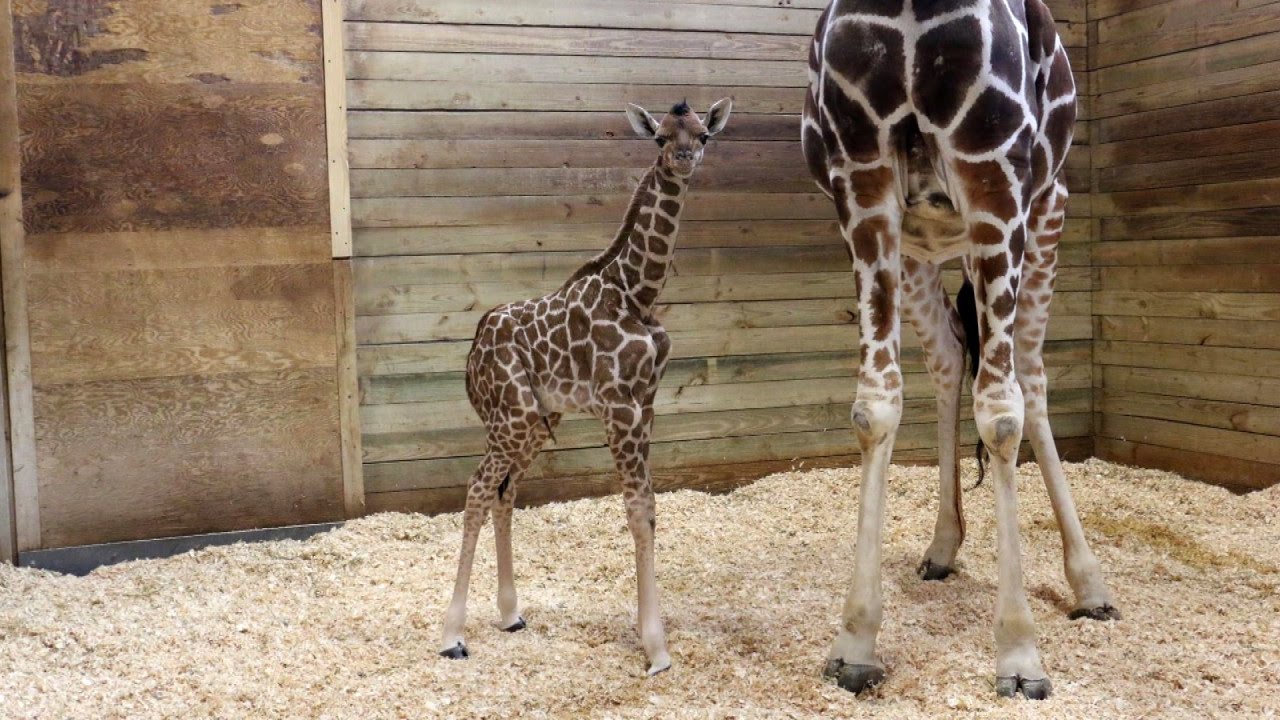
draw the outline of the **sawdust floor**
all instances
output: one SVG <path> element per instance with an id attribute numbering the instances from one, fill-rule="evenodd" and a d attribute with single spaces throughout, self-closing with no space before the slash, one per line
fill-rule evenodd
<path id="1" fill-rule="evenodd" d="M 1021 513 L 1027 586 L 1056 695 L 1044 704 L 994 698 L 991 613 L 995 591 L 993 500 L 989 485 L 966 494 L 969 535 L 957 577 L 925 584 L 912 573 L 933 527 L 935 468 L 892 468 L 884 566 L 885 620 L 879 646 L 890 677 L 873 697 L 855 699 L 818 677 L 850 572 L 858 468 L 775 475 L 726 496 L 681 492 L 659 497 L 659 574 L 674 670 L 647 680 L 634 629 L 632 548 L 617 497 L 518 511 L 515 522 L 518 583 L 530 630 L 509 636 L 491 628 L 495 584 L 491 530 L 485 529 L 471 597 L 470 661 L 453 663 L 436 657 L 439 624 L 452 581 L 460 528 L 458 516 L 378 515 L 309 541 L 234 546 L 101 569 L 85 579 L 0 567 L 0 716 L 24 718 L 728 717 L 922 717 L 1137 718 L 1274 717 L 1280 709 L 1280 488 L 1242 497 L 1163 473 L 1092 461 L 1068 467 L 1087 530 L 1126 617 L 1117 624 L 1067 620 L 1070 595 L 1062 575 L 1058 536 L 1034 464 L 1022 468 Z"/>

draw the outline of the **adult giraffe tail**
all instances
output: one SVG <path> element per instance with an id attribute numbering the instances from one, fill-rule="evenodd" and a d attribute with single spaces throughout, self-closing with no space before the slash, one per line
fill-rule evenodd
<path id="1" fill-rule="evenodd" d="M 967 275 L 956 297 L 956 307 L 961 319 L 965 333 L 964 341 L 968 354 L 968 364 L 971 381 L 975 381 L 979 372 L 980 354 L 980 340 L 976 301 L 973 286 Z M 979 478 L 973 489 L 981 485 L 985 475 L 985 448 L 982 439 L 978 438 L 975 454 L 978 465 Z"/>

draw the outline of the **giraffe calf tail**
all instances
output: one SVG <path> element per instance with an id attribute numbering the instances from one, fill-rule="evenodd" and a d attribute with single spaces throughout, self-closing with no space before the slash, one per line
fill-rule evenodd
<path id="1" fill-rule="evenodd" d="M 964 341 L 968 354 L 968 367 L 971 380 L 976 380 L 979 370 L 981 350 L 975 291 L 967 275 L 956 297 L 956 307 L 962 321 L 965 333 Z M 969 489 L 975 489 L 983 483 L 985 476 L 985 445 L 980 437 L 976 445 L 975 455 L 978 466 L 978 481 Z"/>

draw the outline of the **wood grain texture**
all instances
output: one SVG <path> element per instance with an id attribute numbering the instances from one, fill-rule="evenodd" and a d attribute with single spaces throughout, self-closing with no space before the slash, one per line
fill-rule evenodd
<path id="1" fill-rule="evenodd" d="M 620 110 L 631 101 L 659 112 L 684 97 L 698 111 L 725 94 L 734 97 L 734 118 L 707 152 L 681 225 L 676 274 L 667 285 L 661 317 L 673 336 L 673 360 L 660 395 L 662 471 L 706 488 L 729 482 L 727 468 L 753 472 L 782 467 L 784 457 L 850 457 L 847 405 L 852 400 L 856 338 L 852 280 L 830 201 L 815 191 L 798 144 L 798 115 L 806 82 L 805 45 L 823 2 L 629 0 L 583 5 L 524 0 L 499 6 L 411 0 L 360 0 L 349 5 L 347 33 L 355 261 L 353 267 L 363 436 L 370 509 L 423 508 L 424 497 L 446 498 L 471 471 L 483 444 L 462 389 L 462 361 L 479 315 L 494 305 L 547 292 L 609 242 L 640 172 L 654 160 L 653 143 L 636 139 Z M 1074 196 L 1060 257 L 1062 270 L 1048 350 L 1061 437 L 1087 437 L 1092 395 L 1091 179 L 1087 123 L 1083 123 L 1067 169 Z M 571 417 L 560 429 L 560 442 L 546 458 L 546 478 L 526 482 L 534 497 L 565 498 L 612 488 L 594 420 Z M 925 455 L 936 442 L 926 376 L 910 329 L 904 335 L 914 446 L 898 456 Z M 1087 28 L 1084 0 L 1063 0 L 1052 4 L 1083 84 L 1086 78 Z M 947 288 L 956 291 L 960 273 L 947 269 Z"/>
<path id="2" fill-rule="evenodd" d="M 23 130 L 24 213 L 29 245 L 21 277 L 30 296 L 36 454 L 31 467 L 40 471 L 36 548 L 338 519 L 345 515 L 338 402 L 338 353 L 328 171 L 321 4 L 315 0 L 267 0 L 251 4 L 201 0 L 146 0 L 85 3 L 74 0 L 22 0 L 16 4 L 19 122 Z"/>
<path id="3" fill-rule="evenodd" d="M 38 523 L 38 514 L 31 513 L 34 465 L 26 474 L 15 472 L 15 461 L 33 458 L 35 450 L 32 433 L 14 430 L 30 427 L 30 373 L 15 375 L 12 371 L 15 366 L 30 368 L 27 347 L 9 347 L 7 339 L 22 312 L 21 321 L 25 325 L 25 303 L 10 283 L 22 280 L 20 272 L 13 272 L 14 267 L 20 268 L 24 235 L 21 216 L 21 165 L 17 121 L 16 78 L 14 60 L 14 39 L 10 0 L 0 0 L 0 269 L 0 309 L 6 341 L 0 352 L 0 366 L 4 375 L 0 380 L 0 423 L 4 427 L 3 440 L 0 444 L 0 562 L 15 564 L 19 547 L 18 497 L 22 494 L 21 507 L 25 517 L 20 524 Z M 24 537 L 39 536 L 37 529 L 25 531 Z M 15 382 L 22 383 L 23 388 L 14 387 Z"/>
<path id="4" fill-rule="evenodd" d="M 351 263 L 350 259 L 338 259 L 333 262 L 337 351 L 337 381 L 339 420 L 339 435 L 341 446 L 344 510 L 347 518 L 362 516 L 365 510 L 365 493 L 362 462 L 362 436 L 359 414 L 360 392 L 356 357 L 357 345 L 355 326 L 356 313 Z"/>
<path id="5" fill-rule="evenodd" d="M 24 131 L 24 184 L 29 190 L 25 199 L 27 232 L 113 232 L 146 229 L 307 226 L 329 226 L 323 95 L 319 87 L 297 85 L 235 84 L 110 85 L 69 83 L 61 85 L 20 85 L 20 122 Z"/>
<path id="6" fill-rule="evenodd" d="M 1169 469 L 1238 489 L 1252 489 L 1280 482 L 1280 404 L 1275 367 L 1280 360 L 1280 268 L 1273 264 L 1280 207 L 1280 117 L 1276 111 L 1280 62 L 1280 5 L 1270 0 L 1207 4 L 1188 0 L 1121 3 L 1093 0 L 1095 117 L 1093 212 L 1098 216 L 1098 244 L 1094 247 L 1097 436 L 1098 452 L 1105 458 Z"/>
<path id="7" fill-rule="evenodd" d="M 350 208 L 351 186 L 349 159 L 347 150 L 348 132 L 347 124 L 346 69 L 343 45 L 343 0 L 322 0 L 322 13 L 324 56 L 324 79 L 326 122 L 329 206 L 332 240 L 332 257 L 337 258 L 349 258 L 352 253 L 351 213 Z"/>
<path id="8" fill-rule="evenodd" d="M 344 517 L 333 367 L 313 370 L 104 381 L 37 388 L 37 434 L 41 449 L 41 509 L 44 545 L 54 547 L 91 543 L 106 538 L 123 540 L 335 520 Z"/>
<path id="9" fill-rule="evenodd" d="M 22 185 L 18 122 L 20 107 L 18 103 L 15 67 L 15 38 L 11 1 L 3 0 L 0 4 L 0 283 L 4 316 L 6 411 L 6 464 L 11 461 L 11 474 L 0 475 L 5 490 L 0 492 L 0 512 L 5 516 L 0 522 L 4 557 L 13 560 L 18 552 L 40 547 L 41 520 L 39 512 L 39 487 L 28 320 L 26 276 L 24 272 L 26 236 L 22 212 L 24 189 Z"/>

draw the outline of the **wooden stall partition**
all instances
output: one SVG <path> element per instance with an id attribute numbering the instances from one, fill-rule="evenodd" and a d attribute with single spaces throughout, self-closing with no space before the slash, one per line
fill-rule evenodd
<path id="1" fill-rule="evenodd" d="M 1280 213 L 1280 3 L 1189 0 L 1135 3 L 1092 0 L 1095 101 L 1094 210 L 1100 221 L 1100 240 L 1094 252 L 1095 274 L 1097 453 L 1106 459 L 1168 469 L 1242 490 L 1280 483 Z"/>
<path id="2" fill-rule="evenodd" d="M 20 307 L 19 299 L 10 292 L 10 281 L 21 264 L 15 256 L 23 246 L 20 154 L 17 125 L 17 109 L 11 5 L 9 0 L 0 0 L 0 287 L 4 290 L 0 294 L 0 331 L 6 339 L 9 335 L 5 325 L 25 322 L 25 313 L 4 312 L 7 308 Z M 12 437 L 14 427 L 31 428 L 30 404 L 13 403 L 8 389 L 14 385 L 10 373 L 9 359 L 23 358 L 15 364 L 20 373 L 27 356 L 25 348 L 9 349 L 0 341 L 0 444 L 0 562 L 17 562 L 18 532 Z M 18 377 L 19 383 L 25 385 L 22 397 L 29 400 L 31 394 L 29 380 Z M 31 441 L 30 432 L 23 438 L 20 431 L 19 440 Z M 11 413 L 11 408 L 27 411 Z M 34 484 L 27 481 L 26 489 Z"/>
<path id="3" fill-rule="evenodd" d="M 426 0 L 350 0 L 346 26 L 355 295 L 365 485 L 369 510 L 446 510 L 460 508 L 465 483 L 483 451 L 483 435 L 465 396 L 461 369 L 478 317 L 493 305 L 550 291 L 610 241 L 635 182 L 657 154 L 651 142 L 634 139 L 621 110 L 632 101 L 658 114 L 685 98 L 699 113 L 725 95 L 735 98 L 734 116 L 696 176 L 661 317 L 673 336 L 674 356 L 660 394 L 653 457 L 658 487 L 726 488 L 788 467 L 857 463 L 857 452 L 848 417 L 855 389 L 856 333 L 853 281 L 830 201 L 816 190 L 805 169 L 798 141 L 808 41 L 825 0 L 758 2 L 619 0 L 585 3 L 520 0 L 502 3 Z M 1091 452 L 1092 346 L 1088 153 L 1077 149 L 1070 162 L 1071 205 L 1048 349 L 1055 429 L 1069 455 Z M 521 488 L 522 503 L 612 492 L 616 485 L 600 427 L 592 418 L 568 418 Z M 933 461 L 937 452 L 933 402 L 918 349 L 908 330 L 905 357 L 907 401 L 897 460 Z M 1085 0 L 1051 2 L 1085 87 Z M 1089 143 L 1086 105 L 1079 146 Z M 953 291 L 960 280 L 953 269 L 946 278 Z M 971 423 L 961 437 L 975 441 Z"/>
<path id="4" fill-rule="evenodd" d="M 28 307 L 35 424 L 34 460 L 20 469 L 38 473 L 38 501 L 19 499 L 19 550 L 338 520 L 344 516 L 337 380 L 337 334 L 326 150 L 320 3 L 309 0 L 227 3 L 210 0 L 114 0 L 92 3 L 67 0 L 13 1 L 25 228 L 25 266 L 4 256 L 6 321 L 14 310 L 8 300 L 23 282 Z M 23 530 L 23 512 L 39 520 L 35 533 Z"/>

